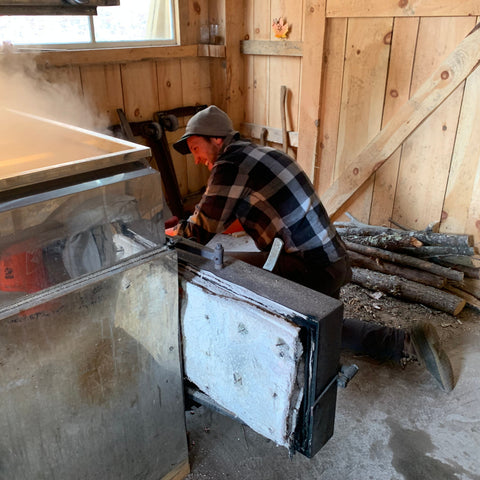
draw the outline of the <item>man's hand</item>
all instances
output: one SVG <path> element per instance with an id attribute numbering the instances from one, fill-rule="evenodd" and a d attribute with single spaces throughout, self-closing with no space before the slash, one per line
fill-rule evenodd
<path id="1" fill-rule="evenodd" d="M 178 217 L 174 216 L 165 221 L 165 234 L 168 236 L 175 236 L 177 235 L 178 227 L 179 227 L 178 222 L 179 221 Z"/>

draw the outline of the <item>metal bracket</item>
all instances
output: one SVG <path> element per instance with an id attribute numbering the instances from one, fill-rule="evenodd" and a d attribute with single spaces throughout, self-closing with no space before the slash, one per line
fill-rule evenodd
<path id="1" fill-rule="evenodd" d="M 325 388 L 316 399 L 310 409 L 311 409 L 312 414 L 314 409 L 321 399 L 328 391 L 335 382 L 337 382 L 337 386 L 345 388 L 349 382 L 357 373 L 359 368 L 356 364 L 353 364 L 348 366 L 342 365 L 339 372 L 337 373 Z"/>
<path id="2" fill-rule="evenodd" d="M 195 254 L 213 261 L 215 269 L 219 269 L 223 268 L 224 264 L 224 249 L 222 243 L 217 243 L 213 251 L 207 248 L 194 246 L 183 242 L 174 240 L 170 238 L 168 241 L 170 247 L 174 247 Z"/>

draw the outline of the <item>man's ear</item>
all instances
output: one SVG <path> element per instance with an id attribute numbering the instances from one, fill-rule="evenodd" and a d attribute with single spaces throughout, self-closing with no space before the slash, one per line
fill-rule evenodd
<path id="1" fill-rule="evenodd" d="M 211 140 L 214 144 L 220 147 L 223 143 L 224 139 L 223 137 L 212 137 Z"/>

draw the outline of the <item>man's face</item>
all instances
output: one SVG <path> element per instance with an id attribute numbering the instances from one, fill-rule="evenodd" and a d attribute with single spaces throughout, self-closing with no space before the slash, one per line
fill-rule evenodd
<path id="1" fill-rule="evenodd" d="M 211 171 L 217 158 L 223 142 L 223 138 L 212 138 L 214 137 L 207 138 L 199 136 L 192 136 L 187 139 L 187 143 L 191 152 L 192 153 L 196 164 L 201 164 L 206 165 L 209 170 Z"/>

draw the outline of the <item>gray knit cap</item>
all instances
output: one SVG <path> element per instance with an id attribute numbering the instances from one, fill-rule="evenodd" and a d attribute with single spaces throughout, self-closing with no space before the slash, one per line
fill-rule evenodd
<path id="1" fill-rule="evenodd" d="M 238 133 L 235 129 L 234 131 L 232 122 L 228 115 L 216 106 L 210 106 L 194 115 L 187 123 L 185 134 L 176 142 L 172 145 L 176 150 L 182 154 L 186 154 L 191 153 L 187 143 L 187 138 L 195 135 L 213 137 L 226 137 L 230 135 L 234 135 Z"/>

